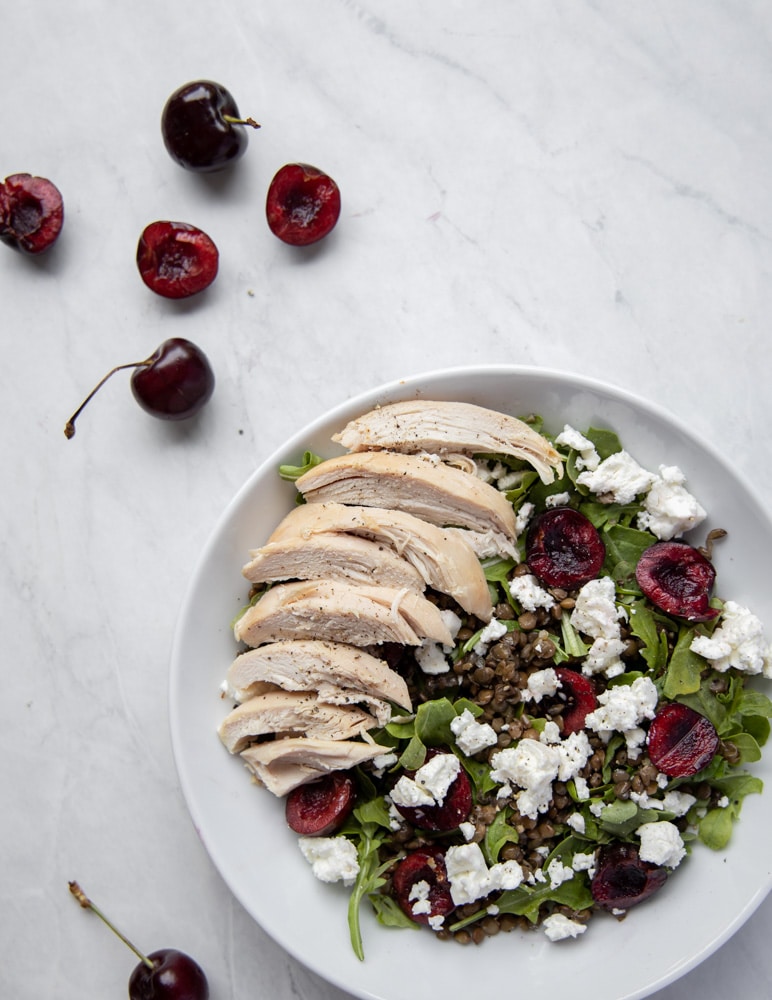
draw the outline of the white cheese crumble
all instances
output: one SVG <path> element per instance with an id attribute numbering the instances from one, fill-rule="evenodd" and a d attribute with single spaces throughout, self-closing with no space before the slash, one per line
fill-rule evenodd
<path id="1" fill-rule="evenodd" d="M 359 871 L 356 846 L 353 842 L 342 836 L 333 837 L 299 837 L 298 844 L 305 859 L 311 864 L 313 873 L 320 881 L 331 883 L 342 881 L 344 885 L 349 886 L 353 884 Z"/>
<path id="2" fill-rule="evenodd" d="M 575 462 L 577 469 L 595 470 L 600 463 L 600 458 L 593 443 L 576 429 L 566 423 L 563 430 L 554 440 L 557 445 L 577 451 Z"/>
<path id="3" fill-rule="evenodd" d="M 465 756 L 471 756 L 486 748 L 495 744 L 498 738 L 496 732 L 489 723 L 478 723 L 469 709 L 465 709 L 462 713 L 450 722 L 450 728 L 455 738 L 456 744 Z"/>
<path id="4" fill-rule="evenodd" d="M 467 821 L 459 824 L 459 830 L 466 841 L 469 842 L 474 838 L 476 830 L 475 824 Z"/>
<path id="5" fill-rule="evenodd" d="M 678 467 L 661 465 L 652 485 L 643 501 L 643 511 L 638 515 L 637 526 L 643 530 L 649 530 L 659 539 L 668 540 L 681 535 L 701 523 L 707 516 L 706 512 L 693 495 L 685 489 L 685 475 Z"/>
<path id="6" fill-rule="evenodd" d="M 575 812 L 570 815 L 566 821 L 567 825 L 576 832 L 580 834 L 585 834 L 586 825 L 585 818 L 581 813 Z"/>
<path id="7" fill-rule="evenodd" d="M 766 677 L 772 677 L 772 648 L 766 638 L 761 621 L 748 609 L 733 601 L 726 601 L 721 613 L 719 625 L 710 636 L 695 636 L 689 649 L 711 661 L 711 665 L 719 672 L 725 672 L 731 667 L 748 674 L 762 674 Z"/>
<path id="8" fill-rule="evenodd" d="M 406 775 L 401 776 L 389 795 L 394 805 L 409 808 L 424 806 L 442 805 L 448 790 L 459 773 L 460 763 L 454 753 L 441 753 L 432 757 L 415 772 L 415 777 L 411 778 Z"/>
<path id="9" fill-rule="evenodd" d="M 429 883 L 422 879 L 412 884 L 408 897 L 408 901 L 412 903 L 411 911 L 414 915 L 431 914 L 431 903 L 429 897 L 430 888 Z"/>
<path id="10" fill-rule="evenodd" d="M 552 796 L 552 782 L 556 779 L 567 781 L 577 776 L 593 752 L 587 736 L 583 731 L 571 734 L 563 742 L 547 744 L 538 740 L 523 738 L 516 746 L 506 748 L 492 755 L 491 762 L 491 779 L 503 785 L 498 796 L 505 797 L 511 794 L 513 784 L 521 789 L 515 797 L 520 814 L 533 819 L 548 809 Z"/>
<path id="11" fill-rule="evenodd" d="M 639 853 L 641 860 L 671 868 L 676 868 L 686 853 L 685 848 L 679 832 L 675 825 L 667 821 L 645 823 L 635 831 L 641 842 Z"/>
<path id="12" fill-rule="evenodd" d="M 673 790 L 665 793 L 663 800 L 663 805 L 665 810 L 672 813 L 677 817 L 684 816 L 695 803 L 697 801 L 696 797 L 688 793 Z"/>
<path id="13" fill-rule="evenodd" d="M 546 868 L 545 873 L 550 883 L 550 888 L 555 889 L 565 882 L 568 881 L 574 877 L 574 871 L 573 867 L 564 865 L 558 858 L 554 858 Z"/>
<path id="14" fill-rule="evenodd" d="M 489 623 L 482 629 L 477 642 L 474 647 L 474 652 L 478 655 L 483 656 L 486 654 L 489 644 L 506 635 L 507 631 L 507 627 L 504 623 L 493 617 Z"/>
<path id="15" fill-rule="evenodd" d="M 573 920 L 560 913 L 553 913 L 543 921 L 543 925 L 544 932 L 549 940 L 553 942 L 577 937 L 585 932 L 588 927 L 584 924 Z"/>
<path id="16" fill-rule="evenodd" d="M 529 675 L 526 686 L 521 693 L 521 699 L 525 702 L 532 700 L 538 703 L 545 697 L 553 695 L 557 692 L 560 686 L 560 681 L 554 669 L 550 667 L 536 671 Z"/>
<path id="17" fill-rule="evenodd" d="M 429 639 L 424 639 L 421 645 L 415 648 L 414 656 L 423 673 L 430 675 L 436 675 L 450 671 L 450 665 L 443 646 Z"/>
<path id="18" fill-rule="evenodd" d="M 551 508 L 565 506 L 570 503 L 571 497 L 568 492 L 562 492 L 564 493 L 551 494 L 545 498 L 545 508 Z"/>
<path id="19" fill-rule="evenodd" d="M 523 533 L 535 509 L 535 505 L 530 502 L 524 502 L 517 512 L 516 515 L 515 529 L 518 536 Z"/>
<path id="20" fill-rule="evenodd" d="M 658 697 L 656 687 L 648 677 L 639 677 L 630 685 L 620 685 L 609 688 L 598 696 L 599 707 L 585 717 L 585 726 L 598 733 L 606 743 L 614 731 L 624 734 L 629 747 L 641 746 L 646 737 L 640 725 L 643 721 L 654 717 Z"/>
<path id="21" fill-rule="evenodd" d="M 450 886 L 451 897 L 456 906 L 472 902 L 488 895 L 494 891 L 516 889 L 523 881 L 523 870 L 516 861 L 508 861 L 495 864 L 489 870 L 479 844 L 470 844 L 449 847 L 445 855 L 445 863 Z"/>
<path id="22" fill-rule="evenodd" d="M 528 574 L 514 576 L 509 584 L 509 590 L 511 595 L 520 605 L 524 610 L 533 612 L 540 608 L 549 609 L 555 605 L 555 599 L 549 592 L 540 586 L 535 576 Z"/>
<path id="23" fill-rule="evenodd" d="M 600 463 L 595 470 L 587 470 L 578 474 L 577 483 L 585 486 L 603 502 L 612 502 L 624 505 L 630 503 L 639 495 L 649 490 L 656 477 L 639 465 L 627 451 L 623 450 L 611 455 Z"/>
<path id="24" fill-rule="evenodd" d="M 589 676 L 600 672 L 611 678 L 625 672 L 621 657 L 626 647 L 622 640 L 619 621 L 628 618 L 625 609 L 617 607 L 615 586 L 611 577 L 601 577 L 589 581 L 580 588 L 570 619 L 571 625 L 578 631 L 594 640 L 582 664 L 582 672 Z"/>

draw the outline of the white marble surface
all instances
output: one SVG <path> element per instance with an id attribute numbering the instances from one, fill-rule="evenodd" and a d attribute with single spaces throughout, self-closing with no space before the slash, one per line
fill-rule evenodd
<path id="1" fill-rule="evenodd" d="M 772 492 L 768 447 L 772 249 L 772 7 L 763 0 L 679 0 L 638 4 L 606 0 L 424 0 L 330 0 L 168 1 L 31 0 L 4 6 L 0 68 L 0 174 L 27 171 L 52 178 L 65 195 L 66 221 L 60 242 L 46 258 L 30 260 L 0 246 L 2 521 L 0 624 L 4 647 L 0 729 L 0 983 L 4 997 L 123 997 L 133 957 L 70 899 L 66 880 L 76 878 L 146 950 L 170 944 L 191 952 L 207 968 L 213 997 L 342 1000 L 344 995 L 290 958 L 235 903 L 196 838 L 177 784 L 167 725 L 167 658 L 182 592 L 215 519 L 249 472 L 291 432 L 349 394 L 398 376 L 470 361 L 539 364 L 601 377 L 662 403 L 729 454 L 765 497 Z M 176 167 L 162 147 L 158 119 L 168 93 L 196 76 L 221 80 L 263 125 L 237 169 L 203 179 Z M 94 401 L 68 443 L 62 425 L 90 386 L 113 364 L 142 359 L 168 336 L 186 336 L 207 351 L 218 374 L 217 394 L 200 420 L 168 426 L 140 412 L 121 374 Z M 221 248 L 221 274 L 201 299 L 177 304 L 157 298 L 140 283 L 133 256 L 141 228 L 158 217 L 189 221 L 208 231 Z M 267 231 L 262 203 L 276 168 L 299 158 L 330 171 L 341 187 L 345 207 L 334 235 L 310 253 L 295 254 Z M 772 900 L 718 954 L 656 995 L 658 1000 L 766 995 L 772 972 Z"/>

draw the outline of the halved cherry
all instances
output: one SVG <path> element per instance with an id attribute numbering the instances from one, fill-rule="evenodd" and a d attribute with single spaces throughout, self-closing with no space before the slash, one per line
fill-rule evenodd
<path id="1" fill-rule="evenodd" d="M 548 586 L 567 588 L 577 587 L 598 576 L 605 558 L 605 547 L 597 530 L 584 515 L 570 507 L 557 507 L 546 511 L 536 517 L 529 528 L 526 540 L 526 560 L 533 573 Z"/>
<path id="2" fill-rule="evenodd" d="M 62 228 L 64 215 L 62 195 L 55 185 L 46 178 L 33 176 L 28 173 L 19 173 L 8 176 L 0 186 L 0 241 L 24 253 L 35 255 L 48 250 L 57 239 Z"/>
<path id="3" fill-rule="evenodd" d="M 457 828 L 459 824 L 467 819 L 472 806 L 472 793 L 470 780 L 465 770 L 461 768 L 449 788 L 441 805 L 408 807 L 404 806 L 396 806 L 402 816 L 415 827 L 432 832 L 445 832 Z M 435 748 L 430 748 L 427 753 L 427 760 L 445 751 Z M 407 772 L 409 777 L 413 778 L 416 772 Z"/>
<path id="4" fill-rule="evenodd" d="M 689 707 L 680 703 L 674 702 L 665 705 L 656 714 L 649 727 L 648 740 L 648 751 L 651 762 L 662 772 L 672 777 L 686 777 L 696 774 L 710 763 L 718 749 L 720 739 L 711 721 Z"/>
<path id="5" fill-rule="evenodd" d="M 428 925 L 431 917 L 446 916 L 455 909 L 451 893 L 442 849 L 430 847 L 409 854 L 399 862 L 392 878 L 393 893 L 401 909 L 416 923 Z M 417 892 L 411 897 L 412 889 L 424 881 L 428 887 L 425 897 L 429 904 L 429 912 L 413 912 L 422 894 Z M 418 905 L 419 910 L 425 908 Z"/>
<path id="6" fill-rule="evenodd" d="M 160 220 L 145 226 L 138 243 L 136 261 L 141 278 L 150 289 L 165 298 L 180 299 L 196 294 L 211 285 L 218 273 L 219 253 L 214 241 L 201 230 L 186 223 Z"/>
<path id="7" fill-rule="evenodd" d="M 591 882 L 591 893 L 596 903 L 603 908 L 625 910 L 645 900 L 664 885 L 668 877 L 666 868 L 640 860 L 637 848 L 630 844 L 615 842 L 601 848 L 595 873 Z"/>
<path id="8" fill-rule="evenodd" d="M 584 730 L 586 716 L 597 708 L 598 704 L 593 681 L 589 677 L 567 667 L 557 666 L 554 670 L 561 683 L 562 692 L 566 695 L 567 707 L 563 714 L 564 723 L 563 730 L 566 735 Z"/>
<path id="9" fill-rule="evenodd" d="M 292 163 L 284 166 L 276 173 L 269 186 L 266 203 L 266 215 L 269 228 L 283 242 L 296 246 L 306 246 L 321 240 L 336 226 L 341 210 L 340 190 L 334 180 L 318 168 L 302 163 Z"/>
<path id="10" fill-rule="evenodd" d="M 644 595 L 663 611 L 677 617 L 696 622 L 712 620 L 720 612 L 709 604 L 711 591 L 716 575 L 713 565 L 699 550 L 682 541 L 662 541 L 653 544 L 643 552 L 636 569 L 636 579 Z"/>
<path id="11" fill-rule="evenodd" d="M 292 830 L 299 834 L 307 836 L 327 836 L 341 827 L 353 808 L 356 797 L 356 787 L 353 778 L 345 772 L 337 771 L 328 774 L 312 782 L 299 786 L 291 791 L 286 797 L 285 812 L 287 823 Z"/>

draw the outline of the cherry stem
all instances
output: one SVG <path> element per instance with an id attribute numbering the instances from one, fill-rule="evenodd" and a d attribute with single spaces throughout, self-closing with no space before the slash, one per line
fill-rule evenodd
<path id="1" fill-rule="evenodd" d="M 128 938 L 123 935 L 95 904 L 85 895 L 79 885 L 76 881 L 70 881 L 68 884 L 70 891 L 82 908 L 92 910 L 107 926 L 141 961 L 146 966 L 152 971 L 155 967 L 153 962 L 136 947 Z"/>
<path id="2" fill-rule="evenodd" d="M 223 120 L 230 124 L 247 125 L 255 129 L 261 128 L 261 125 L 255 121 L 251 116 L 244 119 L 238 118 L 225 114 L 223 116 Z"/>
<path id="3" fill-rule="evenodd" d="M 65 424 L 64 432 L 67 439 L 71 439 L 75 434 L 75 421 L 85 407 L 93 397 L 110 377 L 119 371 L 131 368 L 145 367 L 151 364 L 151 359 L 146 359 L 145 361 L 134 363 L 123 364 L 115 367 L 106 374 L 82 402 L 75 412 Z"/>

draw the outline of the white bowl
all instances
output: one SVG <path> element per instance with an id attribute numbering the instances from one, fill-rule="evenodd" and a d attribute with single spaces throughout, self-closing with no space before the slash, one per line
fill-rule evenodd
<path id="1" fill-rule="evenodd" d="M 296 434 L 249 478 L 222 516 L 202 554 L 185 599 L 175 637 L 171 666 L 170 719 L 174 752 L 182 788 L 196 828 L 217 869 L 241 904 L 280 945 L 321 976 L 360 997 L 399 1000 L 427 996 L 464 1000 L 487 991 L 528 996 L 570 996 L 575 1000 L 632 1000 L 650 995 L 697 965 L 735 932 L 768 894 L 772 878 L 768 862 L 772 807 L 771 794 L 749 795 L 727 851 L 714 852 L 699 844 L 655 898 L 631 911 L 621 923 L 601 913 L 579 940 L 550 943 L 542 932 L 500 934 L 477 948 L 436 940 L 430 932 L 386 929 L 376 923 L 366 902 L 361 909 L 366 961 L 357 961 L 350 948 L 346 915 L 348 890 L 316 881 L 285 823 L 283 803 L 251 783 L 245 768 L 222 747 L 215 730 L 229 707 L 220 698 L 220 685 L 236 650 L 229 623 L 245 600 L 247 587 L 240 573 L 248 548 L 261 544 L 294 502 L 295 489 L 276 475 L 279 463 L 297 463 L 306 448 L 329 458 L 341 450 L 329 440 L 348 420 L 378 404 L 406 398 L 466 400 L 518 415 L 541 413 L 547 430 L 558 433 L 567 421 L 579 429 L 602 425 L 616 430 L 625 448 L 643 465 L 655 471 L 660 464 L 677 465 L 686 473 L 688 486 L 710 513 L 699 538 L 712 527 L 726 528 L 730 535 L 714 549 L 718 595 L 745 603 L 766 623 L 772 623 L 772 591 L 768 585 L 768 569 L 757 553 L 772 551 L 772 524 L 750 488 L 717 453 L 662 410 L 613 387 L 565 373 L 524 367 L 496 366 L 438 371 L 401 380 L 350 399 Z M 768 781 L 772 752 L 752 770 Z"/>

